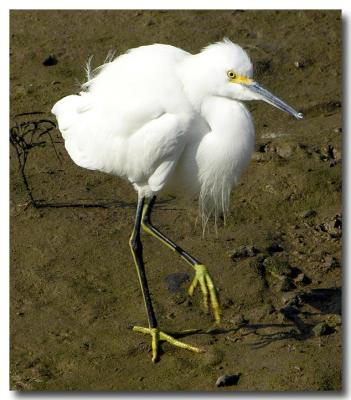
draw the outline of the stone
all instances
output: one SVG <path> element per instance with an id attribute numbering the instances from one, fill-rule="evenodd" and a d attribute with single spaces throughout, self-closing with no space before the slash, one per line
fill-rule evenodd
<path id="1" fill-rule="evenodd" d="M 294 280 L 296 284 L 300 284 L 305 285 L 310 283 L 311 282 L 310 278 L 309 278 L 302 272 L 297 275 L 297 276 Z"/>
<path id="2" fill-rule="evenodd" d="M 58 61 L 55 55 L 51 54 L 43 61 L 42 65 L 43 64 L 45 66 L 52 66 L 57 64 L 58 62 Z"/>
<path id="3" fill-rule="evenodd" d="M 305 66 L 305 62 L 302 60 L 297 60 L 295 61 L 294 62 L 294 66 L 299 69 L 302 68 L 306 67 Z"/>
<path id="4" fill-rule="evenodd" d="M 281 158 L 285 159 L 289 159 L 292 156 L 293 152 L 293 148 L 290 144 L 286 143 L 282 143 L 276 146 L 276 152 Z"/>
<path id="5" fill-rule="evenodd" d="M 314 335 L 319 337 L 322 336 L 327 335 L 333 332 L 333 329 L 325 322 L 321 322 L 314 326 L 314 327 L 312 330 L 314 334 Z"/>
<path id="6" fill-rule="evenodd" d="M 223 375 L 218 378 L 216 382 L 216 386 L 219 387 L 228 386 L 237 385 L 241 374 L 239 373 L 234 373 L 236 374 L 228 375 Z"/>
<path id="7" fill-rule="evenodd" d="M 308 218 L 315 217 L 317 214 L 318 213 L 314 210 L 312 209 L 304 211 L 301 215 L 303 219 L 304 218 Z"/>

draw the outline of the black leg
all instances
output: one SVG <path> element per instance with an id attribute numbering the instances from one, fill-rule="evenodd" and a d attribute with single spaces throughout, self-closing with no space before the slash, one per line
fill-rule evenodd
<path id="1" fill-rule="evenodd" d="M 157 328 L 157 322 L 153 307 L 148 285 L 143 259 L 143 250 L 141 241 L 140 237 L 140 233 L 142 214 L 143 209 L 145 201 L 145 198 L 138 198 L 138 203 L 137 207 L 135 223 L 133 231 L 130 240 L 130 245 L 135 264 L 137 268 L 138 275 L 144 299 L 148 317 L 149 325 L 150 328 Z"/>
<path id="2" fill-rule="evenodd" d="M 200 261 L 195 258 L 185 251 L 173 241 L 167 237 L 154 226 L 151 221 L 151 213 L 156 200 L 156 196 L 153 196 L 147 205 L 144 206 L 142 218 L 142 226 L 144 230 L 156 237 L 168 247 L 179 254 L 183 259 L 193 266 L 200 264 Z"/>
<path id="3" fill-rule="evenodd" d="M 185 251 L 179 246 L 156 228 L 153 225 L 151 221 L 151 213 L 156 200 L 156 196 L 153 196 L 150 200 L 148 204 L 143 207 L 141 224 L 144 230 L 154 236 L 169 248 L 180 255 L 183 259 L 195 269 L 195 276 L 188 290 L 188 295 L 193 295 L 195 289 L 198 285 L 202 292 L 204 305 L 207 310 L 208 308 L 208 301 L 210 298 L 211 305 L 216 322 L 219 323 L 221 316 L 221 312 L 218 298 L 212 278 L 208 271 L 206 266 L 202 264 L 195 258 Z"/>
<path id="4" fill-rule="evenodd" d="M 143 333 L 150 334 L 152 338 L 152 361 L 155 362 L 158 360 L 159 352 L 159 341 L 166 341 L 172 345 L 198 353 L 203 351 L 198 348 L 179 341 L 168 334 L 159 330 L 155 314 L 153 308 L 145 271 L 142 254 L 142 245 L 140 237 L 140 231 L 143 212 L 145 202 L 145 198 L 138 198 L 138 203 L 134 228 L 130 240 L 130 245 L 134 261 L 137 268 L 138 275 L 145 303 L 149 322 L 149 328 L 145 328 L 137 326 L 133 326 L 133 331 Z M 195 330 L 191 330 L 187 332 L 194 331 Z"/>

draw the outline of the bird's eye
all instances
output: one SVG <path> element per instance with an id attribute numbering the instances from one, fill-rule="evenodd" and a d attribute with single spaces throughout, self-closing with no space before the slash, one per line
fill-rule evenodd
<path id="1" fill-rule="evenodd" d="M 235 79 L 237 77 L 236 73 L 232 70 L 230 70 L 227 72 L 227 76 L 231 79 Z"/>

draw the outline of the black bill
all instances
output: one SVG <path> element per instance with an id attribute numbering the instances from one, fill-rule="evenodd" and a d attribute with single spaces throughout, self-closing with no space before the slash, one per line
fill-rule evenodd
<path id="1" fill-rule="evenodd" d="M 263 101 L 267 102 L 275 107 L 292 115 L 297 119 L 301 119 L 305 117 L 302 113 L 298 112 L 283 101 L 255 82 L 252 83 L 248 85 L 245 85 L 249 90 L 259 95 Z"/>

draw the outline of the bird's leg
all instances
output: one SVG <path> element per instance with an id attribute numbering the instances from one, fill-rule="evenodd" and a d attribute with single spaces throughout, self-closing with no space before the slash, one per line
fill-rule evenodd
<path id="1" fill-rule="evenodd" d="M 148 286 L 142 252 L 142 245 L 140 237 L 140 230 L 142 215 L 142 211 L 144 206 L 145 200 L 144 198 L 139 198 L 138 201 L 136 216 L 134 228 L 129 241 L 134 261 L 136 266 L 140 284 L 147 312 L 149 324 L 149 328 L 139 327 L 137 326 L 133 327 L 133 331 L 150 334 L 152 338 L 152 361 L 156 362 L 158 358 L 159 342 L 162 341 L 166 341 L 175 346 L 190 350 L 196 352 L 201 352 L 202 350 L 179 341 L 166 333 L 159 330 Z"/>
<path id="2" fill-rule="evenodd" d="M 151 222 L 151 213 L 157 196 L 153 196 L 148 203 L 144 205 L 141 224 L 144 230 L 158 239 L 169 248 L 177 253 L 189 264 L 195 269 L 195 276 L 188 290 L 188 295 L 193 295 L 195 289 L 198 285 L 202 291 L 204 304 L 205 308 L 208 309 L 208 299 L 210 301 L 216 323 L 220 323 L 221 311 L 215 287 L 211 276 L 205 266 L 158 230 Z"/>

